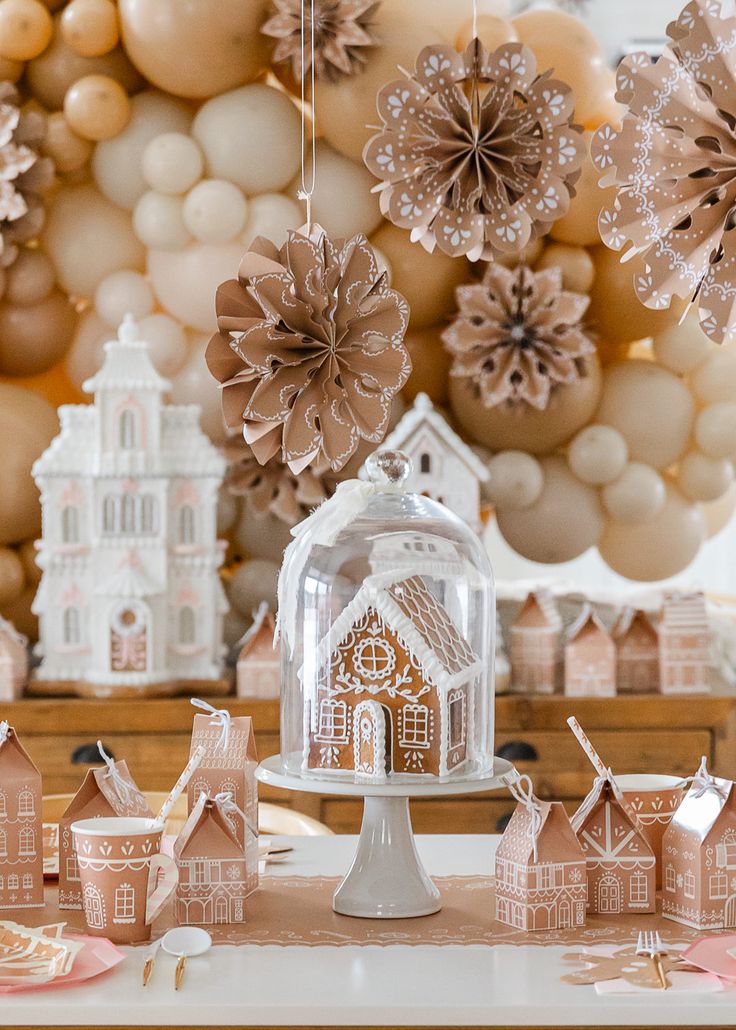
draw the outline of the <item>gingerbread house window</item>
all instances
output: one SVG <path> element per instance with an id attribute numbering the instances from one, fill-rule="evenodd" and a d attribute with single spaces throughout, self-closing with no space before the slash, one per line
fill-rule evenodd
<path id="1" fill-rule="evenodd" d="M 726 842 L 717 845 L 716 852 L 716 863 L 719 868 L 736 869 L 736 842 Z"/>
<path id="2" fill-rule="evenodd" d="M 120 415 L 118 427 L 119 431 L 119 446 L 123 449 L 133 449 L 136 445 L 136 421 L 135 416 L 132 410 L 125 408 Z"/>
<path id="3" fill-rule="evenodd" d="M 710 875 L 709 884 L 709 895 L 711 900 L 722 900 L 728 898 L 728 875 L 724 872 Z"/>
<path id="4" fill-rule="evenodd" d="M 62 636 L 64 644 L 71 645 L 79 644 L 80 638 L 80 614 L 78 609 L 73 606 L 69 606 L 63 609 L 62 616 Z"/>
<path id="5" fill-rule="evenodd" d="M 32 791 L 24 790 L 19 793 L 18 798 L 18 817 L 31 817 L 35 816 L 35 806 L 34 797 Z"/>
<path id="6" fill-rule="evenodd" d="M 153 495 L 147 494 L 142 497 L 141 506 L 141 529 L 143 533 L 151 534 L 156 532 L 157 512 L 157 506 L 156 499 Z"/>
<path id="7" fill-rule="evenodd" d="M 22 885 L 24 889 L 29 889 L 33 887 L 33 875 L 30 873 L 24 873 L 22 880 Z"/>
<path id="8" fill-rule="evenodd" d="M 692 871 L 688 870 L 684 875 L 684 896 L 688 898 L 695 898 L 695 877 Z"/>
<path id="9" fill-rule="evenodd" d="M 19 856 L 27 857 L 35 854 L 35 834 L 32 828 L 27 826 L 22 828 L 19 834 Z"/>
<path id="10" fill-rule="evenodd" d="M 207 861 L 202 859 L 192 860 L 191 871 L 191 884 L 194 886 L 204 886 L 209 884 L 209 869 Z"/>
<path id="11" fill-rule="evenodd" d="M 8 890 L 17 890 L 19 887 L 19 876 L 14 873 L 8 876 Z"/>
<path id="12" fill-rule="evenodd" d="M 461 747 L 465 741 L 465 696 L 463 691 L 457 691 L 449 694 L 449 748 Z"/>
<path id="13" fill-rule="evenodd" d="M 0 817 L 4 818 L 7 817 L 7 806 L 6 797 L 4 792 L 0 791 Z"/>
<path id="14" fill-rule="evenodd" d="M 368 637 L 360 642 L 356 647 L 353 658 L 353 662 L 356 672 L 361 676 L 373 681 L 386 679 L 392 672 L 396 663 L 396 655 L 394 650 L 384 638 Z"/>
<path id="15" fill-rule="evenodd" d="M 114 534 L 117 530 L 117 499 L 112 493 L 105 496 L 103 503 L 103 533 L 108 534 Z"/>
<path id="16" fill-rule="evenodd" d="M 76 881 L 80 880 L 78 863 L 76 855 L 74 854 L 67 857 L 66 863 L 67 879 L 71 881 Z"/>
<path id="17" fill-rule="evenodd" d="M 209 784 L 205 779 L 199 779 L 194 784 L 192 790 L 195 805 L 199 797 L 202 793 L 208 794 L 210 789 Z"/>
<path id="18" fill-rule="evenodd" d="M 648 890 L 647 875 L 636 873 L 630 877 L 630 902 L 635 903 L 646 904 L 648 901 Z"/>
<path id="19" fill-rule="evenodd" d="M 179 643 L 186 645 L 190 645 L 196 643 L 196 620 L 194 610 L 191 606 L 184 606 L 180 608 L 178 618 L 179 624 L 178 629 Z"/>
<path id="20" fill-rule="evenodd" d="M 123 494 L 121 509 L 121 527 L 123 533 L 134 533 L 136 530 L 136 498 L 130 493 Z"/>
<path id="21" fill-rule="evenodd" d="M 114 922 L 133 922 L 135 917 L 134 906 L 135 892 L 133 886 L 127 883 L 125 883 L 116 888 L 114 898 Z"/>
<path id="22" fill-rule="evenodd" d="M 554 887 L 554 869 L 550 866 L 541 866 L 538 871 L 538 885 L 539 889 L 546 890 Z"/>
<path id="23" fill-rule="evenodd" d="M 320 702 L 319 719 L 319 726 L 317 739 L 321 741 L 329 741 L 335 743 L 346 743 L 348 739 L 348 724 L 347 707 L 344 701 L 325 699 Z"/>
<path id="24" fill-rule="evenodd" d="M 178 524 L 178 539 L 180 544 L 187 545 L 192 545 L 195 541 L 195 514 L 192 505 L 183 505 L 179 511 Z"/>
<path id="25" fill-rule="evenodd" d="M 0 874 L 0 890 L 4 889 L 4 878 L 2 874 Z"/>
<path id="26" fill-rule="evenodd" d="M 402 730 L 400 747 L 425 748 L 430 747 L 429 732 L 429 711 L 426 706 L 419 704 L 410 704 L 403 707 L 402 714 Z"/>
<path id="27" fill-rule="evenodd" d="M 7 835 L 5 829 L 0 829 L 0 858 L 7 858 Z"/>
<path id="28" fill-rule="evenodd" d="M 431 473 L 431 458 L 430 454 L 425 452 L 421 454 L 420 459 L 420 472 L 428 474 Z"/>
<path id="29" fill-rule="evenodd" d="M 665 872 L 665 889 L 669 892 L 675 892 L 676 888 L 676 875 L 674 867 L 671 865 L 667 865 Z"/>
<path id="30" fill-rule="evenodd" d="M 63 544 L 76 544 L 79 540 L 79 511 L 77 507 L 73 505 L 67 505 L 62 509 L 61 516 L 61 532 Z"/>

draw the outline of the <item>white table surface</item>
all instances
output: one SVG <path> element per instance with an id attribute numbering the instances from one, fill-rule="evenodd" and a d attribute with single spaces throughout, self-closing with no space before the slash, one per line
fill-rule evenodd
<path id="1" fill-rule="evenodd" d="M 664 993 L 598 998 L 592 986 L 561 985 L 562 964 L 558 957 L 569 948 L 553 946 L 366 946 L 328 947 L 222 945 L 188 964 L 184 985 L 178 994 L 173 991 L 173 959 L 159 952 L 152 980 L 145 989 L 140 986 L 144 949 L 127 949 L 131 956 L 99 981 L 78 988 L 0 996 L 0 1025 L 71 1026 L 283 1026 L 371 1026 L 613 1026 L 736 1025 L 736 994 L 684 994 Z M 490 874 L 497 836 L 418 836 L 418 849 L 430 875 Z M 295 845 L 290 862 L 268 866 L 273 875 L 339 875 L 347 870 L 357 838 L 338 836 L 313 838 L 280 838 Z"/>

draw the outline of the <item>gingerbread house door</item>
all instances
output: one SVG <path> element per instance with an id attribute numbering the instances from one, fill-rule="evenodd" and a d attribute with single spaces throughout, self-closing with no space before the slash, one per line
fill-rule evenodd
<path id="1" fill-rule="evenodd" d="M 599 914 L 619 914 L 622 910 L 621 886 L 617 878 L 613 876 L 603 876 L 598 884 L 597 891 L 597 910 Z"/>
<path id="2" fill-rule="evenodd" d="M 148 665 L 148 620 L 146 607 L 138 602 L 125 603 L 118 606 L 112 613 L 110 629 L 110 667 L 112 672 L 146 672 Z"/>
<path id="3" fill-rule="evenodd" d="M 367 700 L 359 703 L 355 708 L 353 732 L 354 764 L 356 773 L 374 779 L 384 779 L 386 774 L 386 721 L 383 708 L 379 703 L 373 700 Z"/>
<path id="4" fill-rule="evenodd" d="M 736 894 L 732 894 L 726 901 L 724 912 L 724 928 L 732 928 L 736 927 Z"/>

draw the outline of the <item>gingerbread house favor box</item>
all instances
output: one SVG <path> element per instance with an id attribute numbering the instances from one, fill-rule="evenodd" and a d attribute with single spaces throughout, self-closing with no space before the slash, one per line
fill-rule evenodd
<path id="1" fill-rule="evenodd" d="M 44 907 L 43 887 L 42 781 L 40 773 L 19 740 L 15 731 L 6 721 L 0 721 L 0 909 L 20 909 Z"/>
<path id="2" fill-rule="evenodd" d="M 654 912 L 656 899 L 656 864 L 654 852 L 635 813 L 627 803 L 611 778 L 598 777 L 589 793 L 572 818 L 572 826 L 585 853 L 588 889 L 588 911 L 604 915 Z"/>
<path id="3" fill-rule="evenodd" d="M 586 919 L 587 887 L 586 858 L 561 802 L 541 801 L 531 798 L 536 814 L 528 804 L 520 800 L 503 835 L 495 856 L 495 918 L 502 923 L 524 930 L 554 930 L 583 926 Z"/>
<path id="4" fill-rule="evenodd" d="M 84 781 L 59 821 L 59 908 L 64 909 L 82 909 L 80 880 L 77 859 L 72 839 L 71 826 L 73 822 L 84 819 L 115 816 L 155 818 L 144 796 L 131 777 L 126 762 L 110 760 L 107 764 L 87 771 Z"/>
<path id="5" fill-rule="evenodd" d="M 657 631 L 649 617 L 642 609 L 627 607 L 621 613 L 614 626 L 612 633 L 616 647 L 616 684 L 618 693 L 645 693 L 658 691 L 659 685 L 659 640 Z"/>
<path id="6" fill-rule="evenodd" d="M 574 697 L 592 696 L 603 697 L 616 696 L 616 661 L 615 646 L 610 635 L 590 605 L 586 604 L 573 624 L 569 627 L 565 649 L 565 694 Z"/>
<path id="7" fill-rule="evenodd" d="M 709 775 L 704 757 L 699 769 L 664 835 L 662 847 L 663 880 L 662 913 L 667 918 L 702 930 L 728 928 L 736 928 L 736 787 L 732 781 Z"/>
<path id="8" fill-rule="evenodd" d="M 0 616 L 0 701 L 11 701 L 16 700 L 21 696 L 28 677 L 28 639 L 16 630 L 12 623 Z"/>
<path id="9" fill-rule="evenodd" d="M 175 916 L 179 925 L 198 925 L 240 923 L 245 921 L 245 900 L 252 890 L 254 874 L 257 882 L 257 848 L 255 857 L 256 869 L 249 868 L 246 853 L 237 837 L 227 809 L 222 801 L 202 792 L 175 843 L 174 855 L 178 871 L 178 881 L 175 898 Z"/>
<path id="10" fill-rule="evenodd" d="M 537 590 L 529 593 L 510 629 L 511 684 L 514 690 L 527 693 L 553 693 L 555 689 L 562 630 L 562 619 L 552 595 L 547 590 Z"/>
<path id="11" fill-rule="evenodd" d="M 659 628 L 660 689 L 662 693 L 704 693 L 709 691 L 709 672 L 711 633 L 704 595 L 700 592 L 683 593 L 675 592 L 666 595 L 661 610 Z"/>
<path id="12" fill-rule="evenodd" d="M 237 662 L 236 683 L 236 695 L 241 698 L 264 699 L 278 699 L 280 695 L 281 670 L 280 663 L 280 652 L 274 644 L 275 620 L 267 602 L 263 602 L 255 613 L 253 622 L 240 642 L 241 648 Z"/>

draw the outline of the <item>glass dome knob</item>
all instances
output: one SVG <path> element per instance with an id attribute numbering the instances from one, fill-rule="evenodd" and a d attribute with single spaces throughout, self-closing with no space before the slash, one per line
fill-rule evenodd
<path id="1" fill-rule="evenodd" d="M 380 450 L 370 454 L 366 461 L 366 471 L 369 481 L 378 486 L 400 486 L 406 481 L 412 470 L 412 462 L 409 456 L 400 451 Z"/>

